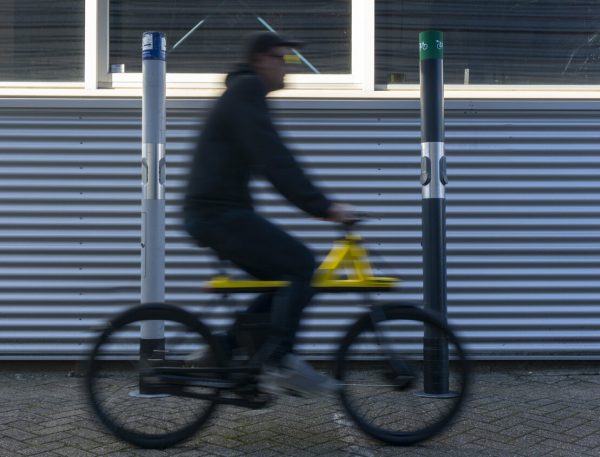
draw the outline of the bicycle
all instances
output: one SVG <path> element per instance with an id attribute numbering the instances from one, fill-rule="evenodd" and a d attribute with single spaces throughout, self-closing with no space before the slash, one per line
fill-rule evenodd
<path id="1" fill-rule="evenodd" d="M 86 391 L 94 412 L 103 424 L 118 437 L 137 446 L 147 448 L 165 448 L 187 439 L 203 426 L 219 404 L 225 404 L 254 409 L 264 408 L 273 400 L 272 396 L 260 391 L 257 380 L 262 365 L 255 357 L 269 325 L 263 317 L 251 315 L 240 321 L 236 333 L 241 349 L 229 361 L 220 340 L 197 316 L 174 305 L 157 303 L 138 306 L 119 315 L 102 330 L 91 351 L 85 378 Z M 457 336 L 441 319 L 413 304 L 405 303 L 372 303 L 348 328 L 340 343 L 335 362 L 335 376 L 343 385 L 340 395 L 344 408 L 360 429 L 372 437 L 393 445 L 410 445 L 427 439 L 441 431 L 458 412 L 467 391 L 469 372 L 464 352 Z M 336 242 L 314 276 L 313 283 L 316 292 L 360 292 L 389 291 L 397 285 L 398 279 L 374 276 L 361 237 L 351 232 L 354 224 L 346 224 L 344 237 Z M 246 281 L 218 275 L 205 285 L 206 291 L 222 293 L 273 291 L 287 284 L 281 281 Z M 165 345 L 156 347 L 150 354 L 139 354 L 139 328 L 143 321 L 165 321 Z M 211 356 L 211 366 L 195 366 L 194 355 L 200 351 Z M 436 365 L 430 361 L 432 354 L 442 354 L 449 362 Z"/>

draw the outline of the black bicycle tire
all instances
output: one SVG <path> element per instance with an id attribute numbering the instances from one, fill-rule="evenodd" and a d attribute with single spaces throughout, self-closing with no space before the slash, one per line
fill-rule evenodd
<path id="1" fill-rule="evenodd" d="M 85 377 L 85 391 L 93 411 L 102 424 L 112 433 L 119 438 L 141 448 L 163 449 L 174 445 L 187 439 L 197 432 L 213 413 L 217 403 L 213 401 L 207 407 L 203 413 L 197 417 L 195 421 L 176 431 L 153 435 L 136 433 L 125 429 L 114 423 L 102 409 L 95 395 L 94 386 L 95 379 L 94 375 L 98 367 L 95 359 L 102 345 L 106 342 L 110 335 L 119 329 L 136 321 L 155 320 L 164 320 L 175 321 L 186 325 L 190 329 L 199 333 L 207 341 L 219 367 L 224 365 L 223 356 L 220 352 L 216 341 L 207 327 L 192 314 L 176 306 L 163 303 L 141 305 L 126 311 L 110 321 L 98 337 L 88 358 Z M 215 389 L 215 396 L 219 391 Z"/>
<path id="2" fill-rule="evenodd" d="M 442 431 L 452 420 L 461 408 L 468 391 L 469 381 L 469 365 L 460 341 L 451 328 L 436 316 L 412 304 L 401 304 L 389 303 L 379 305 L 385 314 L 387 320 L 398 320 L 404 319 L 423 322 L 431 325 L 444 332 L 451 343 L 455 346 L 457 355 L 460 362 L 461 373 L 463 380 L 462 389 L 456 402 L 446 415 L 434 424 L 416 432 L 393 432 L 381 429 L 369 423 L 354 409 L 344 388 L 341 393 L 341 401 L 346 411 L 361 430 L 372 437 L 392 445 L 408 446 L 428 439 Z M 363 331 L 373 326 L 369 314 L 365 313 L 351 326 L 342 340 L 338 349 L 335 373 L 336 378 L 343 382 L 343 377 L 346 352 L 356 337 Z"/>

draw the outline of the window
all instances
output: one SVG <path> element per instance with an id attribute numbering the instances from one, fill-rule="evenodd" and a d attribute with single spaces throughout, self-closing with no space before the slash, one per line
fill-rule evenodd
<path id="1" fill-rule="evenodd" d="M 0 4 L 0 86 L 10 93 L 16 82 L 25 90 L 35 87 L 84 87 L 87 91 L 102 88 L 140 88 L 142 83 L 141 39 L 144 31 L 161 31 L 167 35 L 167 86 L 174 90 L 221 90 L 224 76 L 241 58 L 244 34 L 261 30 L 274 30 L 305 42 L 305 46 L 298 49 L 294 65 L 288 69 L 287 88 L 292 89 L 323 90 L 322 95 L 347 97 L 343 90 L 363 90 L 366 96 L 385 97 L 390 95 L 373 93 L 373 89 L 399 89 L 404 96 L 413 97 L 419 80 L 418 33 L 430 29 L 443 30 L 445 39 L 445 82 L 454 85 L 479 85 L 473 93 L 482 91 L 502 93 L 502 86 L 523 85 L 528 90 L 547 85 L 579 86 L 591 97 L 597 94 L 584 85 L 600 85 L 600 35 L 596 24 L 600 23 L 600 3 L 595 0 L 262 0 L 57 0 L 2 0 Z"/>
<path id="2" fill-rule="evenodd" d="M 444 60 L 445 83 L 457 84 L 600 84 L 600 34 L 597 29 L 600 18 L 600 5 L 597 0 L 452 0 L 376 0 L 376 84 L 403 83 L 415 84 L 419 82 L 418 33 L 430 29 L 443 30 L 445 43 Z"/>
<path id="3" fill-rule="evenodd" d="M 253 31 L 271 29 L 307 43 L 298 52 L 297 63 L 291 73 L 324 74 L 349 74 L 351 70 L 351 0 L 203 0 L 173 0 L 168 2 L 159 0 L 111 0 L 110 5 L 110 67 L 113 72 L 141 73 L 141 38 L 144 31 L 161 31 L 167 35 L 167 69 L 169 73 L 225 73 L 231 69 L 232 64 L 240 60 L 244 35 Z"/>
<path id="4" fill-rule="evenodd" d="M 84 75 L 84 0 L 55 0 L 51 2 L 43 0 L 2 0 L 0 4 L 0 62 L 0 81 L 42 81 L 46 82 L 65 81 L 83 81 Z"/>

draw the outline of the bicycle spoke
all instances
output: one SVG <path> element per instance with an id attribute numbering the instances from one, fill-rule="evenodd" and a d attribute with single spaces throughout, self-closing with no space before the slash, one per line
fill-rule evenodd
<path id="1" fill-rule="evenodd" d="M 343 399 L 345 407 L 361 428 L 379 439 L 397 444 L 402 444 L 419 441 L 440 430 L 455 413 L 462 399 L 466 383 L 464 368 L 460 354 L 452 338 L 447 339 L 450 358 L 448 365 L 448 389 L 432 389 L 432 380 L 439 363 L 426 361 L 424 349 L 425 324 L 417 314 L 405 318 L 399 311 L 397 316 L 391 315 L 376 323 L 368 319 L 354 329 L 354 333 L 347 335 L 339 374 L 344 385 Z M 444 337 L 447 331 L 442 326 L 439 330 Z"/>
<path id="2" fill-rule="evenodd" d="M 164 349 L 155 350 L 146 361 L 141 357 L 139 343 L 141 323 L 145 320 L 142 312 L 135 321 L 112 327 L 94 354 L 88 381 L 88 388 L 94 408 L 104 423 L 120 437 L 140 446 L 160 447 L 160 443 L 175 442 L 188 435 L 195 426 L 205 420 L 213 409 L 216 396 L 215 386 L 199 383 L 187 382 L 185 376 L 170 376 L 164 373 L 172 370 L 184 373 L 189 360 L 209 349 L 204 335 L 198 332 L 194 325 L 169 316 L 169 312 L 164 315 L 165 341 Z M 214 373 L 215 381 L 219 381 L 219 375 Z"/>

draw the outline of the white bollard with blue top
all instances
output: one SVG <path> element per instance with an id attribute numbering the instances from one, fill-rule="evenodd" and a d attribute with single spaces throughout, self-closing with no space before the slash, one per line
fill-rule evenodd
<path id="1" fill-rule="evenodd" d="M 143 37 L 142 55 L 143 63 L 142 135 L 142 197 L 141 274 L 141 303 L 164 303 L 165 231 L 165 195 L 166 165 L 165 161 L 166 127 L 166 38 L 162 32 L 144 32 Z M 145 321 L 141 327 L 140 354 L 141 362 L 164 355 L 165 344 L 164 321 Z M 145 394 L 144 384 L 140 381 L 140 394 Z"/>

